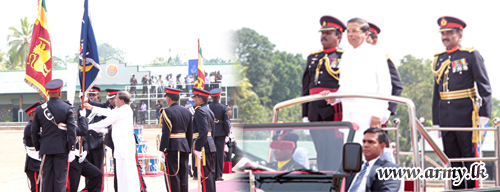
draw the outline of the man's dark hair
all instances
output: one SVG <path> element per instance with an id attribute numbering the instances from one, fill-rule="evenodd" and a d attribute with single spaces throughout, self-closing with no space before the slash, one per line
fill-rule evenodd
<path id="1" fill-rule="evenodd" d="M 351 23 L 355 22 L 361 25 L 360 26 L 360 27 L 363 33 L 364 32 L 369 31 L 369 26 L 368 22 L 364 19 L 356 17 L 357 18 L 353 18 L 351 19 L 346 23 Z"/>
<path id="2" fill-rule="evenodd" d="M 125 104 L 129 104 L 130 102 L 130 95 L 129 97 L 128 92 L 124 91 L 119 91 L 117 95 L 120 100 L 124 100 Z"/>
<path id="3" fill-rule="evenodd" d="M 378 39 L 378 35 L 370 31 L 369 34 L 369 36 L 373 39 Z"/>
<path id="4" fill-rule="evenodd" d="M 174 101 L 179 101 L 180 96 L 175 94 L 167 94 L 165 95 Z"/>
<path id="5" fill-rule="evenodd" d="M 206 104 L 208 103 L 208 97 L 203 96 L 199 96 L 198 94 L 198 97 L 200 97 L 205 105 Z"/>
<path id="6" fill-rule="evenodd" d="M 457 33 L 458 34 L 462 34 L 463 30 L 458 28 L 455 28 L 455 29 Z"/>
<path id="7" fill-rule="evenodd" d="M 380 145 L 382 143 L 386 144 L 386 141 L 388 141 L 388 137 L 387 135 L 382 129 L 378 128 L 369 128 L 362 134 L 371 133 L 377 133 L 378 135 L 377 139 Z"/>
<path id="8" fill-rule="evenodd" d="M 220 96 L 211 96 L 213 100 L 220 100 Z"/>

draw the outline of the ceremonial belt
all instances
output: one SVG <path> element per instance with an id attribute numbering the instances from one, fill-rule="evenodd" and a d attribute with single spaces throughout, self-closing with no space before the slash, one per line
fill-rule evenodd
<path id="1" fill-rule="evenodd" d="M 457 91 L 440 92 L 440 96 L 442 100 L 451 100 L 469 98 L 471 99 L 473 104 L 472 119 L 473 128 L 477 128 L 479 124 L 478 122 L 479 120 L 479 107 L 481 106 L 482 102 L 480 98 L 477 94 L 475 88 L 468 88 L 470 89 L 456 90 Z M 482 131 L 473 131 L 472 138 L 472 143 L 476 143 L 483 140 L 483 136 Z"/>
<path id="2" fill-rule="evenodd" d="M 453 91 L 445 92 L 440 92 L 441 100 L 451 100 L 468 98 L 475 97 L 476 95 L 476 89 L 474 88 L 471 88 L 467 89 Z"/>
<path id="3" fill-rule="evenodd" d="M 327 90 L 331 92 L 337 92 L 338 89 L 336 88 L 330 88 L 320 87 L 317 87 L 309 89 L 309 94 L 312 95 L 318 94 L 325 90 Z"/>
<path id="4" fill-rule="evenodd" d="M 193 139 L 195 139 L 199 137 L 199 133 L 193 133 Z M 207 135 L 208 136 L 212 136 L 211 131 L 209 131 Z"/>
<path id="5" fill-rule="evenodd" d="M 170 138 L 186 138 L 186 133 L 171 133 Z"/>

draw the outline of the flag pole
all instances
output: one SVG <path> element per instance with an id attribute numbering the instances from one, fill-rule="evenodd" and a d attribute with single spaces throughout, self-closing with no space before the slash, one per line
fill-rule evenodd
<path id="1" fill-rule="evenodd" d="M 85 76 L 86 68 L 86 58 L 83 58 L 82 65 L 83 65 L 82 72 L 82 102 L 81 106 L 82 110 L 87 110 L 84 108 L 85 98 L 85 92 L 86 88 L 85 85 L 85 80 L 86 74 Z M 79 146 L 80 156 L 82 153 L 82 137 L 80 137 Z"/>

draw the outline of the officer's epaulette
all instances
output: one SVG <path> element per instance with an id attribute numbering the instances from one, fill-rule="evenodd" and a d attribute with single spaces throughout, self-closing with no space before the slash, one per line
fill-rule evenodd
<path id="1" fill-rule="evenodd" d="M 324 51 L 322 50 L 317 50 L 319 51 L 315 51 L 309 54 L 309 56 L 316 54 L 321 53 Z"/>
<path id="2" fill-rule="evenodd" d="M 458 50 L 463 51 L 467 51 L 467 52 L 471 53 L 475 51 L 475 48 L 473 47 L 462 47 Z"/>
<path id="3" fill-rule="evenodd" d="M 434 56 L 438 56 L 446 52 L 446 50 L 444 51 L 435 53 Z"/>
<path id="4" fill-rule="evenodd" d="M 339 48 L 337 51 L 337 52 L 342 53 L 346 52 L 344 50 Z"/>

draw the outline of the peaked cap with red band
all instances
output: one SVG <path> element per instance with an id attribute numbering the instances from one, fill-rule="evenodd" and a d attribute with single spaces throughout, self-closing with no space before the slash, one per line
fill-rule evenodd
<path id="1" fill-rule="evenodd" d="M 179 94 L 183 91 L 182 90 L 170 88 L 166 87 L 165 90 L 165 94 L 166 94 L 181 95 Z"/>
<path id="2" fill-rule="evenodd" d="M 105 89 L 105 90 L 107 93 L 107 99 L 114 98 L 121 89 L 117 89 L 107 88 L 109 89 Z"/>
<path id="3" fill-rule="evenodd" d="M 57 92 L 61 91 L 62 88 L 64 83 L 61 79 L 54 79 L 46 83 L 45 88 L 49 92 Z"/>
<path id="4" fill-rule="evenodd" d="M 98 87 L 96 86 L 94 86 L 88 91 L 90 92 L 94 92 L 98 93 L 102 90 Z"/>
<path id="5" fill-rule="evenodd" d="M 210 95 L 213 97 L 220 96 L 220 95 L 222 91 L 220 88 L 215 88 L 211 90 L 210 91 Z"/>
<path id="6" fill-rule="evenodd" d="M 41 103 L 39 102 L 37 102 L 33 104 L 24 110 L 24 113 L 25 111 L 28 115 L 35 111 L 37 107 L 41 105 Z"/>
<path id="7" fill-rule="evenodd" d="M 440 27 L 440 32 L 443 31 L 449 31 L 455 29 L 459 29 L 463 30 L 466 26 L 466 23 L 462 20 L 455 17 L 447 16 L 443 16 L 438 19 L 437 22 Z"/>
<path id="8" fill-rule="evenodd" d="M 320 25 L 323 27 L 319 30 L 321 31 L 332 30 L 340 30 L 343 34 L 344 30 L 345 32 L 346 26 L 343 22 L 336 18 L 331 16 L 326 15 L 320 18 Z"/>
<path id="9" fill-rule="evenodd" d="M 368 22 L 369 26 L 369 31 L 373 32 L 374 34 L 378 35 L 381 31 L 379 27 L 372 23 Z"/>
<path id="10" fill-rule="evenodd" d="M 193 95 L 197 95 L 207 97 L 211 94 L 210 93 L 204 90 L 196 88 L 193 88 Z"/>

